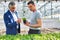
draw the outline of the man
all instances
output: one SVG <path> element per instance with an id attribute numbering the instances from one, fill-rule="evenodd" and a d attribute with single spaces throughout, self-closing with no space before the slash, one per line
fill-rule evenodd
<path id="1" fill-rule="evenodd" d="M 25 25 L 30 27 L 28 34 L 40 34 L 40 32 L 41 34 L 40 27 L 42 27 L 42 22 L 41 18 L 42 16 L 40 12 L 36 10 L 36 7 L 33 1 L 29 1 L 28 3 L 28 7 L 33 13 L 31 16 L 31 20 L 29 24 L 27 21 Z"/>
<path id="2" fill-rule="evenodd" d="M 18 17 L 18 15 L 16 11 L 15 10 L 16 6 L 15 8 L 15 3 L 14 2 L 10 2 L 8 6 L 9 8 L 9 10 L 5 13 L 4 14 L 4 20 L 6 27 L 6 34 L 11 35 L 17 35 L 15 34 L 20 33 L 20 23 L 21 21 Z"/>

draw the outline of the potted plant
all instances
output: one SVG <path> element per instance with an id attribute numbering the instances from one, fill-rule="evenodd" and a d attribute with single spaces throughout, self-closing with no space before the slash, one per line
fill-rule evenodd
<path id="1" fill-rule="evenodd" d="M 24 24 L 26 24 L 26 20 L 27 22 L 26 18 L 22 18 Z"/>

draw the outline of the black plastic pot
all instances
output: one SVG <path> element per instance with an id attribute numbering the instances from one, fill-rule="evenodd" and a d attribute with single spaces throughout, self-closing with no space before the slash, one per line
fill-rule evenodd
<path id="1" fill-rule="evenodd" d="M 23 20 L 23 23 L 26 24 L 26 20 Z"/>

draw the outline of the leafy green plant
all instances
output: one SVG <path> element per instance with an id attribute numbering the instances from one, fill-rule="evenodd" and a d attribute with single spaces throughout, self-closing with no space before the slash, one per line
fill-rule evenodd
<path id="1" fill-rule="evenodd" d="M 26 18 L 22 18 L 24 24 L 26 24 L 26 20 L 27 22 Z"/>
<path id="2" fill-rule="evenodd" d="M 0 40 L 60 40 L 60 33 L 50 33 L 48 34 L 37 34 L 25 35 L 19 35 L 21 34 L 13 35 L 8 35 L 0 36 Z"/>

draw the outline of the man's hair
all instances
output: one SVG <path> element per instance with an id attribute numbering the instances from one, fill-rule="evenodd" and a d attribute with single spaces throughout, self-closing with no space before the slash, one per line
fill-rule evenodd
<path id="1" fill-rule="evenodd" d="M 27 4 L 27 5 L 32 4 L 34 5 L 35 3 L 33 1 L 29 1 Z"/>
<path id="2" fill-rule="evenodd" d="M 15 2 L 10 2 L 8 5 L 8 7 L 15 5 Z"/>

